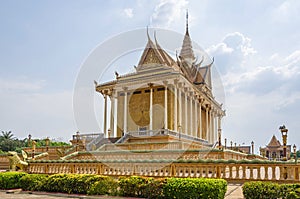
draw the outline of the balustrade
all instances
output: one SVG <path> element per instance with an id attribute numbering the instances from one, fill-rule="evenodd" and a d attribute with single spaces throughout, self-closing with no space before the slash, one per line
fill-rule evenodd
<path id="1" fill-rule="evenodd" d="M 137 163 L 135 162 L 101 163 L 94 162 L 86 163 L 64 163 L 59 162 L 55 163 L 37 162 L 31 162 L 28 167 L 28 173 L 46 173 L 50 174 L 61 173 L 96 174 L 115 176 L 127 176 L 134 175 L 158 177 L 195 177 L 218 178 L 222 178 L 231 181 L 241 181 L 252 180 L 273 181 L 300 182 L 299 175 L 299 169 L 300 165 L 294 164 L 276 164 L 278 165 L 270 164 L 243 164 L 221 163 L 217 164 L 209 163 L 167 163 L 141 162 Z"/>

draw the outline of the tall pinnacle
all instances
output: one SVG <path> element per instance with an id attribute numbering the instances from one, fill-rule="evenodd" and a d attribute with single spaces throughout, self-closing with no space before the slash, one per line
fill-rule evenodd
<path id="1" fill-rule="evenodd" d="M 188 28 L 188 10 L 186 13 L 186 31 L 182 45 L 181 51 L 180 52 L 180 56 L 185 59 L 191 59 L 189 60 L 194 61 L 195 58 L 192 47 L 192 43 L 189 35 Z"/>
<path id="2" fill-rule="evenodd" d="M 188 10 L 186 10 L 186 34 L 188 35 L 189 34 L 188 31 Z"/>

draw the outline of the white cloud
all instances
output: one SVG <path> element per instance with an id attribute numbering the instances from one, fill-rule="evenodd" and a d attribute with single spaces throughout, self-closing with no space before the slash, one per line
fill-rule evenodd
<path id="1" fill-rule="evenodd" d="M 184 0 L 160 0 L 157 6 L 155 7 L 154 12 L 151 17 L 150 20 L 151 25 L 154 26 L 164 27 L 168 27 L 175 21 L 183 17 L 183 12 L 185 12 L 186 7 L 188 3 L 188 1 Z"/>
<path id="2" fill-rule="evenodd" d="M 246 142 L 250 143 L 253 139 L 258 146 L 262 146 L 266 144 L 274 133 L 278 130 L 278 125 L 285 123 L 291 130 L 299 128 L 298 121 L 294 118 L 299 118 L 300 114 L 299 110 L 300 106 L 300 50 L 297 50 L 287 55 L 282 55 L 279 53 L 273 53 L 269 58 L 265 58 L 260 55 L 251 44 L 251 39 L 238 32 L 225 35 L 221 42 L 208 48 L 208 53 L 215 57 L 216 62 L 216 66 L 222 74 L 223 83 L 226 95 L 226 118 L 224 118 L 224 137 L 241 143 Z M 292 137 L 297 138 L 296 134 Z"/>
<path id="3" fill-rule="evenodd" d="M 230 33 L 225 36 L 219 44 L 213 45 L 206 50 L 210 55 L 216 57 L 216 64 L 220 72 L 223 74 L 234 71 L 243 69 L 247 57 L 251 55 L 256 54 L 256 50 L 252 47 L 251 43 L 251 39 L 243 35 L 242 33 L 238 32 L 233 32 L 235 33 Z"/>
<path id="4" fill-rule="evenodd" d="M 35 82 L 30 80 L 27 78 L 21 78 L 17 79 L 12 79 L 6 80 L 0 79 L 1 97 L 0 110 L 4 113 L 0 115 L 0 122 L 1 130 L 12 130 L 15 136 L 21 138 L 27 137 L 30 132 L 35 138 L 42 138 L 48 136 L 52 138 L 62 137 L 66 141 L 70 139 L 72 134 L 76 131 L 76 128 L 73 120 L 72 97 L 72 91 L 59 91 L 49 92 L 43 87 L 44 81 L 39 81 Z"/>
<path id="5" fill-rule="evenodd" d="M 5 78 L 0 78 L 0 92 L 9 91 L 13 92 L 18 91 L 24 92 L 27 91 L 38 91 L 41 89 L 45 82 L 46 81 L 42 80 L 34 82 L 29 82 L 27 78 L 20 78 L 16 80 L 9 79 Z"/>
<path id="6" fill-rule="evenodd" d="M 275 8 L 271 14 L 272 17 L 274 21 L 284 23 L 290 23 L 290 22 L 295 20 L 299 20 L 299 16 L 300 2 L 297 0 L 288 0 L 290 1 L 285 1 L 281 3 L 278 7 Z"/>
<path id="7" fill-rule="evenodd" d="M 224 87 L 227 92 L 226 98 L 227 108 L 227 115 L 225 120 L 224 133 L 229 137 L 240 142 L 246 142 L 250 143 L 252 138 L 255 142 L 257 146 L 262 146 L 268 143 L 266 143 L 276 131 L 279 124 L 286 124 L 291 131 L 296 131 L 298 124 L 297 120 L 300 116 L 298 111 L 300 107 L 300 93 L 299 88 L 292 88 L 291 87 L 286 78 L 282 77 L 280 73 L 276 73 L 273 67 L 262 67 L 255 71 L 241 74 L 238 81 Z M 287 90 L 291 90 L 292 89 L 294 90 L 289 94 Z M 228 92 L 228 87 L 233 89 Z"/>
<path id="8" fill-rule="evenodd" d="M 131 8 L 127 8 L 123 10 L 124 15 L 129 18 L 132 18 L 133 16 L 133 9 Z"/>

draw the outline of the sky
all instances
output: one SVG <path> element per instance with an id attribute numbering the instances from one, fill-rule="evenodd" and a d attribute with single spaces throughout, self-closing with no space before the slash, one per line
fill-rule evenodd
<path id="1" fill-rule="evenodd" d="M 300 127 L 299 119 L 300 113 L 300 14 L 300 1 L 294 0 L 242 0 L 156 0 L 152 1 L 138 0 L 121 1 L 69 0 L 62 1 L 54 0 L 34 1 L 2 0 L 0 10 L 0 92 L 1 100 L 0 131 L 12 131 L 16 137 L 25 138 L 30 134 L 35 138 L 53 138 L 66 141 L 77 131 L 84 132 L 102 132 L 102 97 L 98 94 L 94 94 L 95 102 L 94 107 L 98 125 L 88 129 L 81 129 L 74 115 L 74 95 L 78 78 L 85 62 L 96 47 L 122 33 L 147 27 L 154 29 L 161 28 L 185 34 L 185 11 L 189 10 L 189 26 L 191 39 L 201 46 L 215 61 L 214 66 L 223 83 L 225 98 L 221 100 L 226 110 L 226 115 L 223 119 L 223 138 L 234 143 L 250 145 L 253 140 L 255 144 L 255 152 L 259 151 L 257 147 L 266 145 L 274 134 L 281 141 L 281 136 L 278 127 L 284 123 L 289 130 L 288 144 L 295 144 L 300 147 L 300 134 L 296 132 Z M 132 66 L 137 64 L 141 52 L 134 52 L 121 61 L 115 62 L 122 71 L 132 72 Z M 91 77 L 91 89 L 95 85 Z"/>

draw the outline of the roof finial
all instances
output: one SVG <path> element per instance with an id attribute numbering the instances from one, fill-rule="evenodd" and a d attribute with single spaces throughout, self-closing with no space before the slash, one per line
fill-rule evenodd
<path id="1" fill-rule="evenodd" d="M 188 8 L 186 11 L 186 32 L 188 35 Z"/>
<path id="2" fill-rule="evenodd" d="M 148 25 L 147 27 L 147 35 L 149 42 L 151 40 L 149 34 Z"/>

